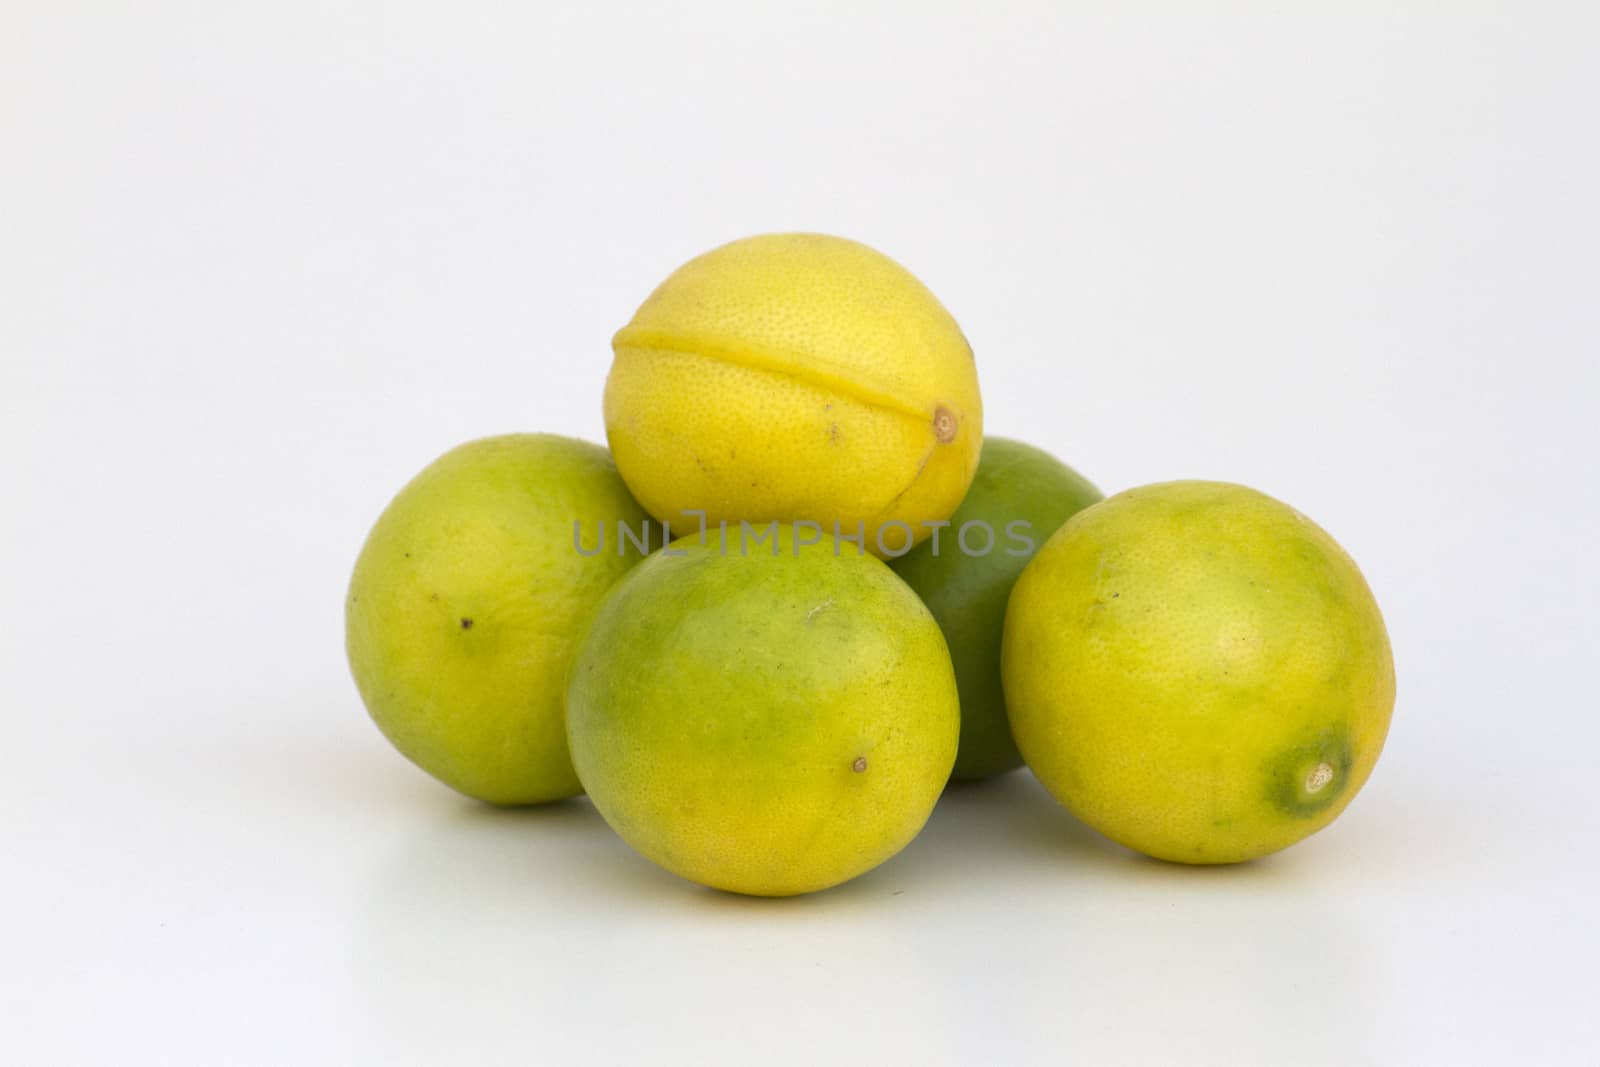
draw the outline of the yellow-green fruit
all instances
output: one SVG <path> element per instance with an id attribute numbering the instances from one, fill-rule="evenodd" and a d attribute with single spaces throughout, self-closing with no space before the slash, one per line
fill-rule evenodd
<path id="1" fill-rule="evenodd" d="M 416 476 L 388 505 L 369 535 L 354 569 L 346 604 L 347 653 L 355 680 L 373 721 L 403 754 L 441 781 L 470 796 L 501 806 L 546 802 L 582 792 L 567 750 L 562 703 L 565 677 L 578 631 L 608 587 L 641 557 L 632 544 L 617 537 L 619 521 L 638 535 L 648 518 L 629 495 L 604 448 L 559 436 L 522 434 L 477 440 L 449 451 Z"/>
<path id="2" fill-rule="evenodd" d="M 573 663 L 568 692 L 568 729 L 574 763 L 592 801 L 610 825 L 641 854 L 683 877 L 715 888 L 762 896 L 793 895 L 827 888 L 859 875 L 894 855 L 921 830 L 950 773 L 959 734 L 958 692 L 940 628 L 915 594 L 878 559 L 833 550 L 831 539 L 797 546 L 793 527 L 780 526 L 757 544 L 731 530 L 726 552 L 716 536 L 680 539 L 621 580 L 601 605 Z"/>
<path id="3" fill-rule="evenodd" d="M 688 531 L 703 511 L 709 523 L 751 521 L 817 522 L 827 532 L 864 530 L 867 551 L 882 556 L 929 532 L 921 523 L 947 519 L 959 504 L 975 471 L 982 440 L 981 403 L 971 349 L 951 315 L 917 279 L 890 258 L 854 241 L 811 233 L 756 236 L 717 248 L 680 267 L 657 288 L 613 340 L 615 359 L 606 385 L 604 409 L 608 437 L 620 471 L 636 497 L 653 514 Z"/>
<path id="4" fill-rule="evenodd" d="M 1332 822 L 1367 780 L 1389 727 L 1395 689 L 1392 653 L 1378 606 L 1356 564 L 1326 533 L 1297 511 L 1255 490 L 1219 482 L 1171 482 L 1123 492 L 1079 513 L 1062 526 L 1024 571 L 1010 597 L 1003 644 L 1002 671 L 1013 735 L 1028 765 L 1052 793 L 1081 820 L 1128 847 L 1162 859 L 1192 863 L 1234 863 L 1282 849 Z"/>

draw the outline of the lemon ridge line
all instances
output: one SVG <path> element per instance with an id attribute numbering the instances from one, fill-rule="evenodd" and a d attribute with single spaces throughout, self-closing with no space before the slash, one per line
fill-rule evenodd
<path id="1" fill-rule="evenodd" d="M 868 386 L 837 373 L 804 372 L 784 363 L 781 357 L 788 357 L 792 362 L 807 361 L 815 362 L 815 357 L 793 350 L 783 350 L 778 358 L 768 358 L 749 348 L 730 342 L 708 341 L 689 342 L 667 332 L 628 326 L 618 331 L 613 340 L 614 348 L 628 347 L 702 357 L 744 368 L 778 374 L 816 388 L 831 390 L 865 405 L 909 417 L 926 423 L 931 434 L 937 403 L 920 408 L 907 403 L 885 390 Z M 965 421 L 965 412 L 957 412 L 958 420 Z"/>
<path id="2" fill-rule="evenodd" d="M 861 387 L 858 383 L 836 375 L 798 372 L 776 360 L 763 358 L 752 350 L 730 343 L 707 342 L 692 346 L 667 332 L 629 326 L 620 329 L 612 340 L 619 356 L 623 347 L 683 355 L 727 363 L 741 368 L 779 375 L 818 389 L 830 389 L 859 403 L 921 422 L 934 438 L 908 481 L 883 504 L 872 512 L 871 524 L 880 525 L 884 515 L 892 510 L 918 483 L 941 445 L 934 428 L 934 414 L 941 405 L 934 404 L 931 411 L 913 407 L 882 391 Z M 794 358 L 806 358 L 796 350 L 785 350 L 784 354 Z M 957 412 L 958 426 L 966 430 L 964 413 Z"/>

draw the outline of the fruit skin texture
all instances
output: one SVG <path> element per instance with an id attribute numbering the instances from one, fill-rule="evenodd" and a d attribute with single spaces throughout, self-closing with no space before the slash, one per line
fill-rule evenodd
<path id="1" fill-rule="evenodd" d="M 889 564 L 921 597 L 941 626 L 951 651 L 960 694 L 961 734 L 953 778 L 980 779 L 1015 769 L 1023 762 L 1010 733 L 1000 671 L 1001 644 L 1007 603 L 1013 585 L 1038 549 L 1068 517 L 1103 498 L 1100 491 L 1075 471 L 1041 449 L 992 435 L 985 440 L 977 474 L 966 496 L 935 544 L 931 538 Z M 985 554 L 976 554 L 985 542 L 982 526 L 973 528 L 968 542 L 975 554 L 963 553 L 958 538 L 963 523 L 984 522 L 994 531 L 994 547 Z M 1028 524 L 1018 528 L 1029 544 L 1008 536 L 1008 524 L 1018 521 Z"/>
<path id="2" fill-rule="evenodd" d="M 1003 646 L 1003 671 L 1014 737 L 1033 772 L 1076 817 L 1130 848 L 1167 860 L 1191 863 L 1235 863 L 1285 848 L 1332 822 L 1367 780 L 1385 740 L 1396 691 L 1392 654 L 1379 608 L 1355 563 L 1324 531 L 1289 506 L 1240 485 L 1189 481 L 1152 485 L 1115 495 L 1069 519 L 1031 562 L 1011 594 Z"/>
<path id="3" fill-rule="evenodd" d="M 836 557 L 830 538 L 796 552 L 792 527 L 779 526 L 774 557 L 770 538 L 741 555 L 736 532 L 723 555 L 716 533 L 680 539 L 625 577 L 604 600 L 573 663 L 568 692 L 568 727 L 573 761 L 591 799 L 608 823 L 635 849 L 667 870 L 707 886 L 751 895 L 784 896 L 820 890 L 846 881 L 882 863 L 911 841 L 924 825 L 948 777 L 956 750 L 960 720 L 953 672 L 940 630 L 920 599 L 880 561 L 846 546 Z"/>
<path id="4" fill-rule="evenodd" d="M 371 717 L 398 750 L 433 776 L 468 796 L 499 805 L 533 804 L 581 793 L 567 750 L 562 703 L 565 677 L 579 628 L 607 589 L 641 557 L 632 547 L 619 555 L 616 522 L 626 521 L 637 534 L 647 517 L 629 495 L 604 449 L 590 443 L 549 435 L 518 434 L 473 441 L 446 453 L 414 478 L 383 511 L 358 558 L 346 600 L 347 653 L 354 678 Z M 605 550 L 585 557 L 574 546 L 574 520 L 581 521 L 584 550 L 595 549 L 598 521 L 606 525 Z"/>
<path id="5" fill-rule="evenodd" d="M 683 533 L 697 529 L 698 520 L 684 513 L 702 509 L 713 528 L 721 521 L 810 521 L 852 535 L 864 523 L 867 551 L 883 556 L 876 543 L 880 523 L 905 522 L 918 541 L 930 533 L 921 523 L 946 519 L 961 501 L 976 468 L 982 440 L 981 402 L 971 349 L 953 318 L 918 280 L 893 260 L 852 240 L 813 234 L 776 234 L 738 240 L 685 263 L 655 290 L 613 340 L 615 355 L 603 398 L 606 430 L 619 470 L 642 506 Z M 892 551 L 903 543 L 904 528 L 884 528 L 883 541 Z"/>

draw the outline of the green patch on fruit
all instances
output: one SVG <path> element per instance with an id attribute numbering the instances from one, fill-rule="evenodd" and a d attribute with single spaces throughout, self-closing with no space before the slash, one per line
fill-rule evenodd
<path id="1" fill-rule="evenodd" d="M 1268 797 L 1278 810 L 1291 816 L 1307 818 L 1317 815 L 1332 805 L 1344 791 L 1354 759 L 1348 728 L 1341 726 L 1327 728 L 1310 742 L 1293 747 L 1278 754 L 1265 767 Z"/>

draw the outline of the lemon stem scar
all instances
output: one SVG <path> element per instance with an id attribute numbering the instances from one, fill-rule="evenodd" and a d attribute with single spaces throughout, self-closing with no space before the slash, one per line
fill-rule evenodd
<path id="1" fill-rule="evenodd" d="M 1315 766 L 1307 776 L 1305 782 L 1305 792 L 1313 795 L 1319 792 L 1331 782 L 1334 776 L 1334 770 L 1328 762 L 1321 762 Z"/>
<path id="2" fill-rule="evenodd" d="M 947 408 L 942 405 L 935 409 L 933 423 L 936 439 L 942 443 L 949 443 L 955 439 L 958 428 L 958 420 L 956 415 Z"/>
<path id="3" fill-rule="evenodd" d="M 851 766 L 852 770 L 857 773 L 863 773 L 867 768 L 867 761 L 865 757 L 857 757 L 853 762 Z"/>
<path id="4" fill-rule="evenodd" d="M 1277 808 L 1285 814 L 1298 817 L 1313 817 L 1336 803 L 1345 791 L 1356 758 L 1345 727 L 1335 727 L 1303 744 L 1282 751 L 1265 766 L 1269 795 Z"/>

